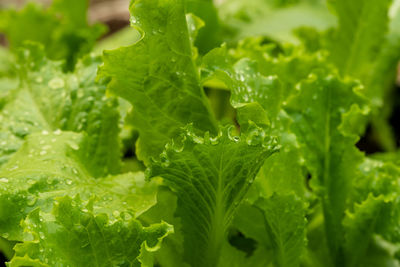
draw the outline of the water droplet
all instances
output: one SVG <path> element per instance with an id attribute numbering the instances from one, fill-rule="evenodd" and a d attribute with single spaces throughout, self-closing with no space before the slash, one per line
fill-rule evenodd
<path id="1" fill-rule="evenodd" d="M 217 145 L 219 142 L 219 138 L 217 137 L 210 137 L 210 139 L 209 139 L 212 145 Z"/>
<path id="2" fill-rule="evenodd" d="M 139 21 L 135 18 L 137 17 L 131 16 L 130 18 L 130 22 L 131 24 L 135 24 Z"/>
<path id="3" fill-rule="evenodd" d="M 41 239 L 45 239 L 45 236 L 43 232 L 39 232 L 39 236 Z"/>
<path id="4" fill-rule="evenodd" d="M 81 90 L 80 89 L 77 93 L 77 97 L 80 98 L 82 98 L 84 96 L 84 92 Z"/>
<path id="5" fill-rule="evenodd" d="M 37 200 L 37 198 L 33 196 L 28 196 L 27 204 L 28 206 L 32 206 L 36 204 Z"/>
<path id="6" fill-rule="evenodd" d="M 124 213 L 124 219 L 127 220 L 127 221 L 132 219 L 132 216 L 128 213 Z"/>
<path id="7" fill-rule="evenodd" d="M 69 144 L 72 149 L 74 150 L 78 150 L 79 148 L 79 146 L 75 143 L 71 143 Z"/>
<path id="8" fill-rule="evenodd" d="M 60 77 L 57 77 L 53 78 L 53 79 L 49 81 L 48 85 L 53 89 L 58 89 L 64 87 L 65 84 L 63 79 L 59 78 Z"/>
<path id="9" fill-rule="evenodd" d="M 119 217 L 120 213 L 120 212 L 116 210 L 114 211 L 113 212 L 113 216 L 115 217 Z"/>
<path id="10" fill-rule="evenodd" d="M 4 183 L 8 183 L 10 181 L 6 178 L 0 178 L 0 182 Z"/>
<path id="11" fill-rule="evenodd" d="M 72 184 L 72 180 L 68 180 L 67 179 L 66 184 L 71 185 Z"/>
<path id="12" fill-rule="evenodd" d="M 12 166 L 14 167 L 9 168 L 9 171 L 12 171 L 17 169 L 20 167 L 17 165 Z"/>
<path id="13" fill-rule="evenodd" d="M 168 157 L 166 153 L 164 151 L 160 156 L 161 165 L 164 167 L 168 167 L 170 164 L 169 158 Z"/>

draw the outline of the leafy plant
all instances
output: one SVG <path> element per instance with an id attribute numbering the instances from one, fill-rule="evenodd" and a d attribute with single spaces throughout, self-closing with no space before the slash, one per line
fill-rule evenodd
<path id="1" fill-rule="evenodd" d="M 364 0 L 331 0 L 326 3 L 320 0 L 274 1 L 270 0 L 228 1 L 217 3 L 205 0 L 133 0 L 130 5 L 132 28 L 96 43 L 105 26 L 88 26 L 86 15 L 88 3 L 84 1 L 55 0 L 50 8 L 42 8 L 32 3 L 20 10 L 0 10 L 0 29 L 7 37 L 9 48 L 0 48 L 0 250 L 7 259 L 7 266 L 191 266 L 195 267 L 232 266 L 322 267 L 329 266 L 400 266 L 400 171 L 395 129 L 388 118 L 396 107 L 395 96 L 396 67 L 400 56 L 400 37 L 397 27 L 396 2 Z M 372 144 L 379 146 L 379 153 L 370 153 Z M 361 149 L 360 137 L 366 143 L 367 153 Z"/>

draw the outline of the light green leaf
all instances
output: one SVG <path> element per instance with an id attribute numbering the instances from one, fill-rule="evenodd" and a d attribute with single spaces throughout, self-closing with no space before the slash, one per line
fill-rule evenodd
<path id="1" fill-rule="evenodd" d="M 348 212 L 345 217 L 343 223 L 346 232 L 344 244 L 346 256 L 346 266 L 357 266 L 362 258 L 364 258 L 369 245 L 377 223 L 380 219 L 379 218 L 384 215 L 384 210 L 388 205 L 382 196 L 378 197 L 373 197 L 371 194 L 364 202 L 355 205 L 353 213 Z"/>
<path id="2" fill-rule="evenodd" d="M 53 204 L 53 198 L 68 195 L 72 197 L 79 194 L 83 200 L 94 194 L 98 197 L 99 205 L 95 210 L 112 214 L 119 206 L 123 207 L 122 202 L 125 202 L 125 207 L 135 216 L 140 214 L 154 204 L 156 200 L 154 184 L 144 184 L 144 177 L 142 173 L 133 174 L 129 173 L 115 176 L 110 176 L 96 180 L 90 173 L 90 161 L 85 154 L 85 143 L 90 142 L 91 137 L 71 132 L 56 132 L 31 133 L 24 144 L 2 168 L 0 173 L 2 186 L 0 195 L 2 208 L 1 227 L 4 237 L 18 240 L 22 238 L 18 223 L 27 214 L 39 206 L 43 211 L 47 211 Z"/>
<path id="3" fill-rule="evenodd" d="M 364 72 L 370 68 L 383 44 L 385 35 L 388 27 L 388 12 L 391 0 L 373 1 L 375 0 L 357 0 L 353 1 L 341 0 L 328 0 L 338 17 L 338 27 L 334 39 L 331 43 L 331 58 L 342 74 L 351 75 L 360 78 Z"/>
<path id="4" fill-rule="evenodd" d="M 291 99 L 287 108 L 294 121 L 292 127 L 302 148 L 306 165 L 312 176 L 312 186 L 322 201 L 327 239 L 331 253 L 332 261 L 336 264 L 343 264 L 343 258 L 341 246 L 343 242 L 342 221 L 346 207 L 346 201 L 352 189 L 352 182 L 358 171 L 357 167 L 361 162 L 362 158 L 361 154 L 354 145 L 358 139 L 358 135 L 363 129 L 365 117 L 368 112 L 367 102 L 357 90 L 357 84 L 350 81 L 343 81 L 331 75 L 320 73 L 311 76 L 298 87 L 299 94 Z"/>
<path id="5" fill-rule="evenodd" d="M 160 186 L 157 195 L 157 203 L 147 211 L 140 215 L 139 220 L 145 225 L 150 225 L 158 222 L 164 220 L 170 223 L 174 226 L 174 234 L 165 239 L 162 246 L 158 251 L 154 253 L 156 261 L 158 264 L 164 267 L 171 267 L 180 266 L 185 267 L 189 266 L 183 262 L 183 238 L 181 228 L 181 222 L 180 218 L 174 216 L 177 205 L 177 197 L 167 186 Z"/>
<path id="6" fill-rule="evenodd" d="M 54 262 L 61 265 L 84 266 L 91 262 L 98 262 L 99 266 L 121 265 L 129 263 L 139 265 L 135 262 L 140 252 L 141 244 L 147 241 L 147 250 L 158 249 L 157 241 L 172 231 L 171 226 L 164 223 L 143 228 L 135 218 L 156 204 L 157 180 L 146 184 L 143 173 L 129 173 L 97 179 L 89 174 L 88 163 L 89 159 L 85 157 L 85 143 L 90 141 L 91 137 L 71 132 L 56 132 L 52 133 L 31 133 L 24 144 L 0 170 L 0 233 L 2 237 L 23 242 L 16 246 L 16 257 L 10 262 L 11 266 L 29 265 L 38 262 L 44 266 L 54 266 Z"/>
<path id="7" fill-rule="evenodd" d="M 165 223 L 155 224 L 149 227 L 144 227 L 135 219 L 123 219 L 113 220 L 105 214 L 97 214 L 93 212 L 92 203 L 82 203 L 78 197 L 73 199 L 66 197 L 55 199 L 54 209 L 48 213 L 41 212 L 37 209 L 30 213 L 23 223 L 25 235 L 25 242 L 17 244 L 15 248 L 16 254 L 8 265 L 9 267 L 18 266 L 107 266 L 147 266 L 141 264 L 138 257 L 142 257 L 148 251 L 154 251 L 158 249 L 163 238 L 172 232 L 171 226 Z"/>
<path id="8" fill-rule="evenodd" d="M 295 136 L 289 132 L 290 119 L 282 109 L 290 92 L 294 90 L 294 84 L 306 78 L 308 74 L 305 72 L 316 68 L 320 62 L 312 57 L 300 57 L 296 55 L 286 56 L 282 55 L 279 59 L 271 58 L 268 53 L 268 47 L 261 45 L 260 40 L 248 39 L 237 48 L 233 50 L 235 57 L 244 56 L 235 63 L 233 58 L 229 55 L 225 46 L 213 50 L 203 58 L 202 69 L 202 78 L 206 84 L 209 79 L 222 81 L 231 92 L 231 105 L 237 109 L 238 119 L 242 132 L 247 130 L 249 121 L 254 121 L 257 125 L 265 127 L 271 126 L 272 131 L 281 138 L 283 147 L 282 152 L 267 159 L 256 184 L 264 196 L 270 196 L 274 191 L 287 192 L 294 190 L 300 197 L 304 195 L 305 180 L 301 165 L 303 164 Z M 297 73 L 297 71 L 302 64 L 307 69 Z M 269 73 L 269 76 L 263 76 L 262 71 Z M 293 75 L 288 75 L 295 72 L 299 76 Z M 289 92 L 284 92 L 286 87 Z M 245 57 L 250 56 L 253 60 Z M 299 81 L 295 81 L 297 77 Z"/>
<path id="9" fill-rule="evenodd" d="M 231 105 L 238 110 L 238 119 L 243 131 L 247 126 L 249 119 L 260 125 L 268 125 L 271 119 L 274 126 L 275 120 L 279 113 L 282 101 L 282 94 L 281 85 L 276 76 L 272 76 L 264 77 L 258 70 L 258 63 L 245 58 L 235 63 L 228 55 L 228 51 L 224 45 L 223 47 L 214 49 L 203 58 L 202 67 L 202 79 L 205 84 L 208 80 L 215 79 L 224 83 L 227 88 L 231 90 Z M 256 102 L 259 104 L 254 104 Z"/>
<path id="10" fill-rule="evenodd" d="M 324 1 L 296 1 L 296 4 L 286 5 L 278 5 L 278 1 L 258 0 L 249 0 L 247 1 L 235 0 L 223 1 L 218 6 L 221 19 L 229 30 L 229 35 L 225 38 L 229 41 L 232 40 L 239 40 L 251 36 L 265 36 L 281 42 L 297 42 L 296 38 L 293 34 L 293 30 L 299 27 L 304 26 L 313 27 L 319 30 L 324 30 L 335 25 L 334 17 L 329 12 Z"/>
<path id="11" fill-rule="evenodd" d="M 96 70 L 100 62 L 99 58 L 93 57 L 87 57 L 78 63 L 75 73 L 64 74 L 61 69 L 60 63 L 48 61 L 43 55 L 43 51 L 39 47 L 30 45 L 29 49 L 21 50 L 21 85 L 14 93 L 14 97 L 10 99 L 0 112 L 0 154 L 1 164 L 7 161 L 10 156 L 21 146 L 25 136 L 34 132 L 48 132 L 64 130 L 79 132 L 85 132 L 92 137 L 84 145 L 86 146 L 85 153 L 87 168 L 93 176 L 99 177 L 109 173 L 116 174 L 120 169 L 120 149 L 118 138 L 119 128 L 118 124 L 119 116 L 117 108 L 118 102 L 113 98 L 106 98 L 105 93 L 106 85 L 103 81 L 95 82 Z"/>
<path id="12" fill-rule="evenodd" d="M 277 76 L 282 87 L 282 101 L 286 101 L 291 94 L 295 91 L 295 88 L 300 81 L 307 78 L 309 74 L 318 69 L 334 70 L 326 61 L 326 51 L 320 51 L 313 53 L 309 53 L 301 46 L 286 45 L 282 46 L 276 44 L 270 43 L 265 44 L 265 39 L 258 37 L 251 37 L 240 41 L 237 47 L 231 50 L 230 53 L 236 62 L 244 57 L 252 59 L 258 63 L 258 71 L 263 75 L 267 77 L 272 76 Z"/>
<path id="13" fill-rule="evenodd" d="M 399 168 L 389 161 L 382 161 L 365 158 L 360 168 L 362 174 L 355 179 L 354 184 L 355 189 L 351 199 L 352 205 L 347 212 L 343 222 L 345 234 L 345 242 L 344 244 L 346 255 L 347 266 L 356 266 L 365 265 L 366 259 L 371 258 L 371 262 L 375 260 L 375 253 L 383 254 L 384 251 L 393 255 L 395 250 L 385 247 L 379 248 L 379 243 L 383 244 L 393 242 L 394 244 L 399 242 L 400 232 L 398 227 L 399 209 L 399 193 L 400 175 Z M 375 238 L 378 233 L 382 242 L 378 242 Z"/>
<path id="14" fill-rule="evenodd" d="M 233 136 L 230 129 L 223 129 L 217 138 L 212 138 L 207 135 L 203 138 L 196 135 L 188 128 L 183 136 L 183 146 L 171 144 L 167 146 L 161 157 L 161 161 L 151 163 L 149 177 L 161 176 L 164 180 L 178 196 L 177 214 L 182 220 L 182 229 L 184 236 L 184 260 L 193 266 L 217 266 L 222 246 L 225 240 L 228 228 L 235 213 L 236 208 L 243 199 L 265 158 L 269 157 L 277 148 L 275 139 L 268 136 L 261 129 L 254 126 L 253 130 L 247 135 Z"/>
<path id="15" fill-rule="evenodd" d="M 205 26 L 198 30 L 198 35 L 196 39 L 195 44 L 201 54 L 205 54 L 206 53 L 215 47 L 221 44 L 222 40 L 221 31 L 222 33 L 219 17 L 218 11 L 214 5 L 214 1 L 210 0 L 185 0 L 186 10 L 187 13 L 192 13 L 203 21 Z"/>
<path id="16" fill-rule="evenodd" d="M 285 193 L 295 193 L 296 196 L 303 197 L 306 195 L 306 181 L 305 174 L 303 169 L 304 161 L 298 147 L 291 143 L 287 139 L 288 135 L 285 135 L 286 138 L 281 138 L 281 142 L 282 148 L 280 153 L 275 154 L 266 160 L 259 174 L 259 179 L 256 180 L 255 185 L 262 196 L 271 196 L 274 192 Z"/>
<path id="17" fill-rule="evenodd" d="M 270 236 L 266 228 L 265 220 L 263 212 L 258 208 L 246 201 L 244 201 L 238 208 L 231 225 L 231 231 L 235 229 L 234 235 L 229 237 L 229 241 L 224 244 L 221 254 L 220 267 L 225 266 L 248 267 L 255 266 L 267 266 L 272 263 L 274 258 L 273 255 L 272 243 L 270 239 Z M 244 241 L 244 237 L 248 243 L 242 244 L 238 243 Z"/>
<path id="18" fill-rule="evenodd" d="M 394 160 L 374 160 L 366 158 L 360 166 L 360 169 L 362 174 L 354 183 L 355 191 L 351 200 L 356 206 L 366 203 L 373 202 L 368 205 L 380 205 L 375 203 L 376 202 L 380 201 L 383 208 L 377 211 L 381 214 L 376 216 L 376 226 L 373 233 L 377 233 L 389 241 L 396 243 L 400 242 L 400 231 L 399 224 L 397 223 L 400 217 L 400 188 L 400 169 Z M 358 208 L 362 210 L 362 206 Z"/>
<path id="19" fill-rule="evenodd" d="M 256 205 L 261 208 L 264 214 L 268 231 L 273 245 L 275 264 L 280 267 L 299 266 L 300 262 L 300 258 L 304 250 L 306 243 L 306 224 L 307 222 L 305 218 L 306 209 L 304 201 L 292 195 L 281 195 L 275 194 L 267 199 L 262 198 L 256 202 Z"/>
<path id="20" fill-rule="evenodd" d="M 135 44 L 131 46 L 104 53 L 104 65 L 100 70 L 100 77 L 110 77 L 109 91 L 126 99 L 133 104 L 133 125 L 139 132 L 139 138 L 137 146 L 137 153 L 140 159 L 148 162 L 150 157 L 158 155 L 169 140 L 177 135 L 179 129 L 192 121 L 195 129 L 199 133 L 206 131 L 216 132 L 216 123 L 210 110 L 209 104 L 200 85 L 197 70 L 194 64 L 184 8 L 182 0 L 143 1 L 139 0 L 131 3 L 132 23 L 140 28 L 142 32 L 142 39 Z"/>
<path id="21" fill-rule="evenodd" d="M 27 4 L 21 11 L 11 10 L 4 10 L 0 11 L 0 31 L 6 35 L 12 49 L 18 48 L 26 41 L 32 41 L 40 43 L 45 47 L 46 55 L 53 60 L 66 60 L 64 70 L 72 70 L 78 58 L 89 52 L 94 45 L 95 41 L 105 32 L 104 26 L 99 24 L 89 26 L 86 15 L 88 6 L 88 0 L 55 0 L 52 6 L 46 9 L 32 3 Z"/>

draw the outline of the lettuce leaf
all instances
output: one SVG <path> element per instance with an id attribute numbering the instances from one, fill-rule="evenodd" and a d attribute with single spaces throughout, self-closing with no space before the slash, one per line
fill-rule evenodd
<path id="1" fill-rule="evenodd" d="M 182 230 L 184 237 L 184 260 L 192 266 L 217 266 L 220 256 L 221 249 L 227 234 L 227 230 L 235 213 L 236 208 L 240 204 L 253 181 L 264 160 L 277 150 L 276 140 L 266 135 L 264 131 L 255 126 L 251 133 L 238 136 L 233 136 L 229 128 L 222 129 L 217 137 L 211 137 L 207 134 L 203 137 L 195 135 L 191 129 L 187 129 L 183 136 L 182 144 L 170 143 L 162 154 L 160 160 L 152 163 L 149 170 L 149 177 L 161 176 L 166 184 L 178 195 L 177 214 L 182 220 Z"/>
<path id="2" fill-rule="evenodd" d="M 110 173 L 114 174 L 120 171 L 120 148 L 118 139 L 119 127 L 118 123 L 119 117 L 116 100 L 105 96 L 105 83 L 101 81 L 95 82 L 97 66 L 101 63 L 98 57 L 87 57 L 77 65 L 75 73 L 63 73 L 60 62 L 53 62 L 46 59 L 40 46 L 30 45 L 20 51 L 20 87 L 14 90 L 11 97 L 1 111 L 0 142 L 0 164 L 6 162 L 13 153 L 18 150 L 27 135 L 35 132 L 64 130 L 68 131 L 85 132 L 91 136 L 90 142 L 86 144 L 86 153 L 88 168 L 94 176 L 101 176 Z"/>
<path id="3" fill-rule="evenodd" d="M 20 10 L 0 10 L 0 31 L 6 35 L 12 49 L 16 49 L 25 43 L 25 41 L 33 41 L 42 44 L 45 48 L 46 56 L 53 60 L 65 60 L 64 70 L 69 71 L 73 69 L 78 59 L 90 51 L 99 37 L 105 32 L 105 27 L 100 24 L 89 25 L 87 19 L 88 0 L 54 0 L 51 6 L 46 9 L 34 3 L 30 3 Z"/>
<path id="4" fill-rule="evenodd" d="M 160 154 L 165 144 L 172 138 L 176 136 L 182 127 L 189 123 L 193 123 L 194 128 L 198 134 L 208 130 L 212 133 L 217 132 L 216 122 L 211 112 L 209 104 L 200 85 L 198 73 L 193 58 L 191 44 L 185 16 L 185 12 L 182 0 L 171 0 L 155 1 L 134 1 L 131 5 L 131 23 L 141 28 L 142 38 L 135 45 L 104 52 L 104 64 L 100 69 L 100 77 L 107 77 L 111 79 L 108 89 L 113 93 L 128 100 L 133 106 L 132 124 L 139 133 L 139 138 L 137 142 L 137 153 L 140 159 L 148 163 L 150 158 Z"/>
<path id="5" fill-rule="evenodd" d="M 156 183 L 144 183 L 144 173 L 130 173 L 98 179 L 90 175 L 88 160 L 85 156 L 86 144 L 91 138 L 75 132 L 55 132 L 31 133 L 23 145 L 3 167 L 0 172 L 2 186 L 0 196 L 1 213 L 0 226 L 1 237 L 22 242 L 15 247 L 16 253 L 10 264 L 32 264 L 37 261 L 37 266 L 51 266 L 54 262 L 77 266 L 97 261 L 104 266 L 127 263 L 137 264 L 142 244 L 147 244 L 149 250 L 158 248 L 158 241 L 173 230 L 166 222 L 144 229 L 135 218 L 156 203 Z M 112 250 L 118 250 L 132 243 L 136 244 L 129 252 L 114 254 Z"/>

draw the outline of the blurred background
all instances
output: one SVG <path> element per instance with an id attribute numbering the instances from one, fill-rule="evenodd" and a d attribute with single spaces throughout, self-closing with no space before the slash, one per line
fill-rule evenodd
<path id="1" fill-rule="evenodd" d="M 109 29 L 108 35 L 113 33 L 128 25 L 129 25 L 129 13 L 128 9 L 130 0 L 90 0 L 90 2 L 88 18 L 91 23 L 101 22 L 107 25 Z M 12 7 L 17 8 L 23 7 L 27 2 L 33 2 L 38 3 L 42 5 L 47 6 L 51 4 L 52 0 L 0 0 L 0 9 L 4 9 Z M 4 44 L 5 41 L 3 36 L 0 35 L 0 42 Z"/>

